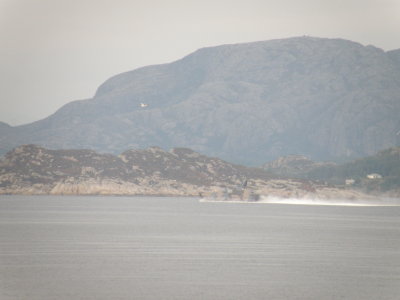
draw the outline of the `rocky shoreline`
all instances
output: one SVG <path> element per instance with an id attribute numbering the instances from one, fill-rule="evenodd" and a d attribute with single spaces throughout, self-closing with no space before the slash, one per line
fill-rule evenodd
<path id="1" fill-rule="evenodd" d="M 210 186 L 201 186 L 173 181 L 162 181 L 155 185 L 150 185 L 146 184 L 151 180 L 145 179 L 141 183 L 137 184 L 126 182 L 110 180 L 105 180 L 99 181 L 93 180 L 77 181 L 69 180 L 52 184 L 12 185 L 0 188 L 0 194 L 7 195 L 82 195 L 137 196 L 179 196 L 202 197 L 221 197 L 227 191 L 237 199 L 242 199 L 242 194 L 251 193 L 264 197 L 269 197 L 307 199 L 346 199 L 350 200 L 361 199 L 369 199 L 373 197 L 359 191 L 315 184 L 311 185 L 303 182 L 291 180 L 272 180 L 264 181 L 258 180 L 249 182 L 249 187 L 243 192 L 240 187 L 234 185 Z"/>
<path id="2" fill-rule="evenodd" d="M 289 179 L 278 179 L 262 169 L 252 168 L 231 164 L 217 158 L 208 157 L 184 148 L 175 148 L 168 152 L 156 147 L 152 147 L 145 150 L 129 150 L 118 156 L 107 154 L 102 154 L 89 150 L 51 150 L 33 145 L 23 145 L 9 152 L 0 162 L 0 195 L 111 195 L 132 196 L 136 195 L 155 196 L 172 196 L 219 197 L 227 193 L 239 199 L 246 198 L 250 194 L 266 197 L 293 198 L 304 199 L 310 198 L 329 199 L 365 199 L 371 196 L 356 190 L 333 186 L 313 181 Z M 246 180 L 246 188 L 242 187 Z"/>

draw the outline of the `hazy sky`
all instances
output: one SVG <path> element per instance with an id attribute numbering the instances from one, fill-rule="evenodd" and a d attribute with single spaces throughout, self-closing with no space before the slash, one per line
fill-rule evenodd
<path id="1" fill-rule="evenodd" d="M 0 0 L 0 120 L 14 125 L 30 122 L 46 117 L 68 102 L 92 97 L 97 87 L 108 78 L 116 74 L 146 65 L 170 62 L 178 59 L 201 47 L 306 35 L 322 37 L 338 37 L 376 46 L 388 50 L 400 48 L 400 0 L 226 0 L 129 0 Z"/>

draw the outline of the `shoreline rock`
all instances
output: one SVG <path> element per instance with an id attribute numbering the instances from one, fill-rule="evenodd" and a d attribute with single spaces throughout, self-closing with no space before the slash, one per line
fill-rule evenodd
<path id="1" fill-rule="evenodd" d="M 371 197 L 359 191 L 331 186 L 313 181 L 297 179 L 276 179 L 269 173 L 261 169 L 234 165 L 220 159 L 204 156 L 189 149 L 177 148 L 168 152 L 154 147 L 144 150 L 129 150 L 118 156 L 107 154 L 100 154 L 90 150 L 51 150 L 33 145 L 23 145 L 9 152 L 0 162 L 0 195 L 10 194 L 31 195 L 115 195 L 132 196 L 136 195 L 157 196 L 193 196 L 206 197 L 212 195 L 220 195 L 228 193 L 242 198 L 244 193 L 262 196 L 271 196 L 285 198 L 297 198 L 318 197 L 324 199 L 338 198 L 351 199 Z M 246 181 L 246 188 L 242 187 Z"/>

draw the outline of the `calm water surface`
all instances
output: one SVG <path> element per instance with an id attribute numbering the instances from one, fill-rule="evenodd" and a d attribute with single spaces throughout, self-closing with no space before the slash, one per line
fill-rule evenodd
<path id="1" fill-rule="evenodd" d="M 400 299 L 400 207 L 358 207 L 220 203 L 201 203 L 192 198 L 90 197 L 35 197 L 1 196 L 0 201 L 0 300 L 111 299 L 330 299 L 373 300 Z"/>

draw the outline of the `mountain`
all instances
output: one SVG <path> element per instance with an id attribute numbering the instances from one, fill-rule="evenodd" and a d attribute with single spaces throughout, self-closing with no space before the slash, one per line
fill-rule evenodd
<path id="1" fill-rule="evenodd" d="M 5 131 L 10 130 L 11 126 L 4 122 L 0 122 L 0 133 L 7 132 Z"/>
<path id="2" fill-rule="evenodd" d="M 22 145 L 7 153 L 0 161 L 0 194 L 39 194 L 72 195 L 145 195 L 204 196 L 223 197 L 223 193 L 228 193 L 232 197 L 245 199 L 252 194 L 260 196 L 283 197 L 334 199 L 365 199 L 369 197 L 354 190 L 345 190 L 306 180 L 284 179 L 273 178 L 271 174 L 259 168 L 251 168 L 232 164 L 217 158 L 208 157 L 186 148 L 175 148 L 167 152 L 157 147 L 153 147 L 142 150 L 128 150 L 119 155 L 105 154 L 98 153 L 92 150 L 51 150 L 35 145 Z"/>
<path id="3" fill-rule="evenodd" d="M 302 178 L 306 178 L 308 173 L 318 168 L 323 168 L 334 167 L 336 164 L 329 162 L 315 162 L 307 157 L 300 155 L 287 155 L 289 156 L 280 157 L 274 160 L 263 165 L 262 168 L 267 171 L 280 176 L 290 177 L 295 178 L 297 177 Z M 317 180 L 320 178 L 314 178 Z"/>
<path id="4" fill-rule="evenodd" d="M 398 64 L 399 67 L 400 65 L 400 49 L 395 50 L 389 51 L 387 53 L 392 60 Z"/>
<path id="5" fill-rule="evenodd" d="M 14 127 L 2 127 L 0 133 L 0 151 L 4 153 L 21 144 L 38 144 L 52 149 L 69 148 L 84 148 L 111 153 L 119 153 L 130 148 L 145 148 L 156 145 L 164 149 L 175 147 L 187 147 L 208 155 L 220 157 L 233 162 L 257 165 L 280 156 L 292 154 L 304 155 L 314 160 L 344 160 L 373 154 L 380 150 L 400 144 L 400 79 L 399 50 L 386 52 L 372 46 L 364 46 L 348 40 L 305 37 L 203 48 L 177 61 L 161 65 L 148 66 L 112 77 L 100 86 L 93 98 L 69 103 L 47 118 L 30 124 Z"/>

